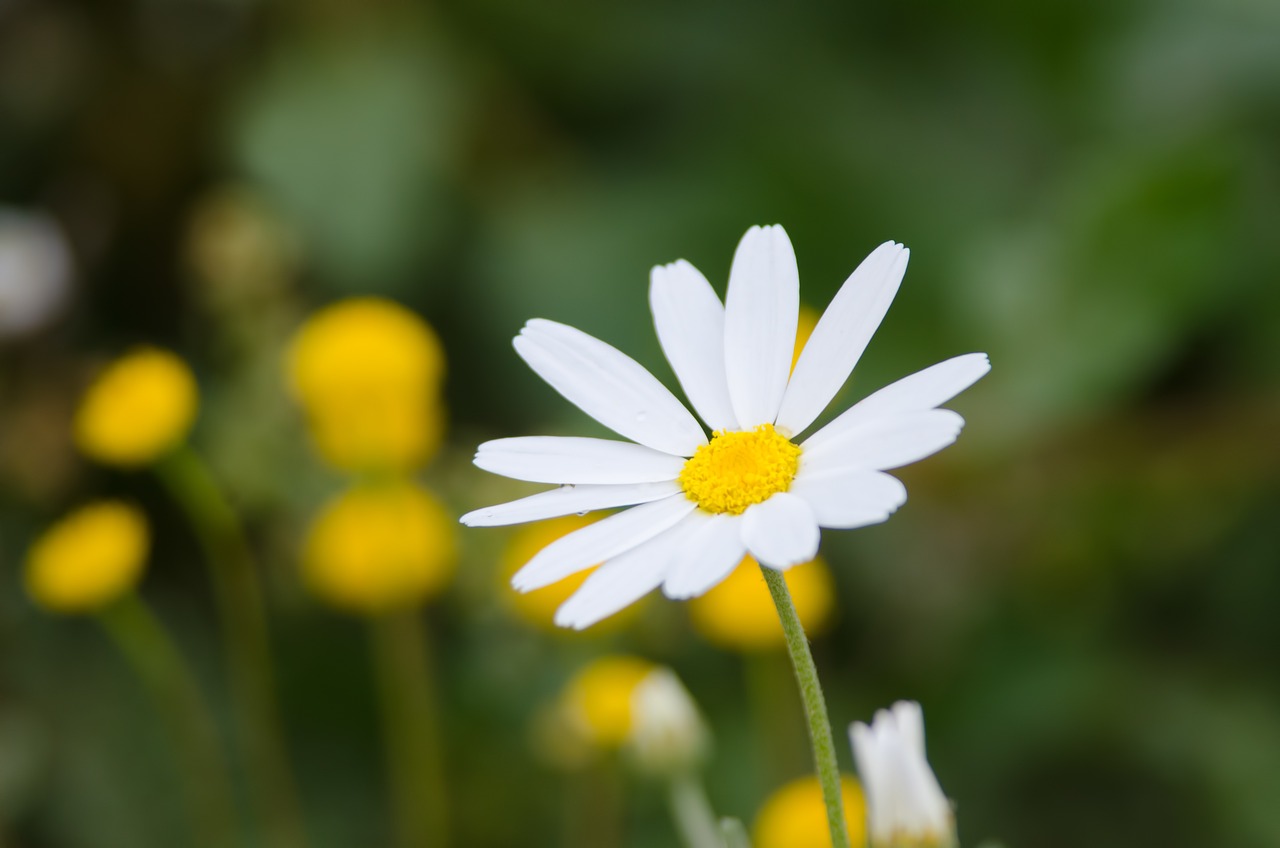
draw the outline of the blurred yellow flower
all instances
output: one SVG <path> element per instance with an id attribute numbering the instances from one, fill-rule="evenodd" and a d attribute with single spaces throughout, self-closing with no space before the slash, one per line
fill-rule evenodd
<path id="1" fill-rule="evenodd" d="M 816 777 L 808 776 L 786 784 L 767 799 L 756 819 L 754 830 L 754 848 L 831 848 L 831 838 L 820 783 Z M 842 776 L 841 781 L 846 823 L 852 846 L 866 845 L 865 804 L 859 783 L 851 777 Z"/>
<path id="2" fill-rule="evenodd" d="M 321 456 L 333 466 L 346 471 L 407 470 L 423 464 L 438 447 L 444 427 L 439 395 L 444 372 L 444 352 L 433 330 L 418 316 L 394 302 L 377 298 L 356 298 L 338 302 L 315 313 L 295 335 L 286 360 L 291 389 L 305 410 L 312 437 Z"/>
<path id="3" fill-rule="evenodd" d="M 186 364 L 171 352 L 144 346 L 129 353 L 110 364 L 87 390 L 78 409 L 74 424 L 76 443 L 84 454 L 103 463 L 128 467 L 148 464 L 185 440 L 194 421 L 198 404 L 198 394 L 195 378 Z"/>
<path id="4" fill-rule="evenodd" d="M 336 607 L 356 613 L 373 614 L 413 607 L 440 593 L 453 575 L 457 557 L 453 517 L 431 494 L 409 481 L 357 485 L 336 498 L 322 510 L 312 525 L 304 547 L 302 564 L 305 580 L 316 595 Z"/>
<path id="5" fill-rule="evenodd" d="M 610 655 L 598 659 L 585 666 L 570 680 L 564 692 L 562 703 L 565 715 L 576 732 L 597 748 L 612 749 L 621 747 L 627 740 L 633 729 L 633 696 L 637 688 L 656 668 L 654 664 L 636 657 L 624 655 Z"/>
<path id="6" fill-rule="evenodd" d="M 107 605 L 134 587 L 141 575 L 149 547 L 149 534 L 145 516 L 135 507 L 116 501 L 102 501 L 80 508 L 52 526 L 33 543 L 27 554 L 25 577 L 26 590 L 35 603 L 48 611 L 68 614 L 90 612 Z"/>
<path id="7" fill-rule="evenodd" d="M 727 579 L 704 595 L 689 601 L 689 611 L 694 628 L 710 642 L 724 648 L 748 652 L 782 648 L 786 644 L 771 596 L 755 560 L 747 555 Z M 806 634 L 811 638 L 825 630 L 835 613 L 834 581 L 824 560 L 820 558 L 784 571 L 784 577 Z"/>

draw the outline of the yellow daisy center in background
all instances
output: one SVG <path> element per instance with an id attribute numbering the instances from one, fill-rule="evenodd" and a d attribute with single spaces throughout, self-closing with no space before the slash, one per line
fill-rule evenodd
<path id="1" fill-rule="evenodd" d="M 141 576 L 149 547 L 149 535 L 145 516 L 135 507 L 116 501 L 104 501 L 84 507 L 55 524 L 31 546 L 27 556 L 25 577 L 27 592 L 35 603 L 48 611 L 68 614 L 88 612 L 102 608 L 133 588 Z"/>
<path id="2" fill-rule="evenodd" d="M 727 579 L 702 596 L 689 600 L 688 609 L 693 626 L 704 638 L 721 647 L 746 652 L 780 650 L 785 647 L 785 639 L 771 596 L 755 559 L 747 555 Z M 824 633 L 832 622 L 836 609 L 836 590 L 831 572 L 824 560 L 819 558 L 786 570 L 783 575 L 806 634 L 811 639 Z"/>
<path id="3" fill-rule="evenodd" d="M 414 608 L 445 589 L 454 572 L 458 552 L 453 533 L 454 521 L 448 510 L 425 490 L 410 482 L 390 482 L 383 484 L 358 484 L 329 503 L 314 521 L 305 544 L 302 566 L 309 589 L 332 605 L 353 612 L 374 615 L 398 609 Z"/>
<path id="4" fill-rule="evenodd" d="M 632 701 L 635 689 L 655 668 L 653 664 L 637 657 L 622 655 L 612 655 L 600 658 L 587 665 L 569 682 L 564 694 L 564 703 L 570 718 L 588 741 L 601 748 L 615 748 L 621 746 L 633 728 Z"/>
<path id="5" fill-rule="evenodd" d="M 144 346 L 120 358 L 107 367 L 85 393 L 75 418 L 75 439 L 81 450 L 96 461 L 122 466 L 140 466 L 152 462 L 184 440 L 195 419 L 198 397 L 195 379 L 187 365 L 173 353 Z"/>
<path id="6" fill-rule="evenodd" d="M 765 803 L 758 815 L 754 830 L 754 844 L 756 848 L 829 848 L 831 841 L 821 787 L 816 777 L 809 776 L 795 780 L 775 792 Z M 852 846 L 866 845 L 865 801 L 860 786 L 856 780 L 847 776 L 841 776 L 841 784 L 846 824 Z"/>
<path id="7" fill-rule="evenodd" d="M 708 443 L 700 447 L 685 464 L 679 476 L 679 482 L 687 496 L 707 512 L 715 513 L 742 514 L 751 505 L 765 501 L 774 494 L 788 490 L 798 470 L 800 448 L 776 431 L 772 424 L 763 424 L 750 431 L 716 431 Z"/>

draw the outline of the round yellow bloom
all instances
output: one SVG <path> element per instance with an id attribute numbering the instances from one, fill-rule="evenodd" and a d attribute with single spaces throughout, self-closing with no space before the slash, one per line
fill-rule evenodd
<path id="1" fill-rule="evenodd" d="M 640 658 L 623 655 L 613 655 L 597 659 L 580 670 L 566 687 L 563 697 L 563 708 L 573 727 L 586 740 L 598 748 L 613 749 L 620 747 L 627 739 L 633 728 L 632 697 L 638 685 L 656 669 L 653 664 Z"/>
<path id="2" fill-rule="evenodd" d="M 323 459 L 340 469 L 349 471 L 406 470 L 422 465 L 438 447 L 444 426 L 439 396 L 444 370 L 443 350 L 433 330 L 415 314 L 392 301 L 376 298 L 355 298 L 338 302 L 314 314 L 295 335 L 288 354 L 287 367 L 291 388 L 305 411 L 314 442 Z"/>
<path id="3" fill-rule="evenodd" d="M 140 578 L 149 548 L 149 535 L 146 519 L 138 509 L 117 501 L 102 501 L 83 507 L 52 526 L 31 546 L 27 554 L 25 577 L 26 590 L 33 601 L 48 611 L 67 614 L 89 612 L 107 605 L 134 587 Z"/>
<path id="4" fill-rule="evenodd" d="M 757 816 L 754 829 L 754 848 L 831 848 L 831 838 L 820 784 L 816 777 L 808 776 L 788 783 L 768 798 Z M 859 784 L 852 777 L 842 776 L 841 783 L 847 829 L 853 846 L 866 845 L 865 802 Z"/>
<path id="5" fill-rule="evenodd" d="M 453 519 L 444 507 L 424 489 L 405 481 L 383 484 L 363 484 L 355 486 L 329 503 L 314 521 L 304 546 L 302 567 L 307 584 L 318 596 L 335 606 L 353 612 L 371 614 L 413 607 L 442 591 L 454 572 L 457 556 Z"/>
<path id="6" fill-rule="evenodd" d="M 185 363 L 172 353 L 144 346 L 129 353 L 109 365 L 85 393 L 77 412 L 74 424 L 76 442 L 84 454 L 106 464 L 130 467 L 147 465 L 186 439 L 194 420 L 199 402 L 195 378 Z"/>
<path id="7" fill-rule="evenodd" d="M 689 611 L 694 628 L 711 642 L 721 647 L 747 652 L 782 648 L 786 643 L 771 595 L 755 560 L 747 555 L 727 579 L 704 595 L 689 601 Z M 812 638 L 828 626 L 835 610 L 834 583 L 829 569 L 822 558 L 785 570 L 784 577 L 806 634 Z"/>

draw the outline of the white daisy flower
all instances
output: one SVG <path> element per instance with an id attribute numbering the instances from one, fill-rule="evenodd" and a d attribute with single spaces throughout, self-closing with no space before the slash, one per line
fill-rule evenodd
<path id="1" fill-rule="evenodd" d="M 910 252 L 890 241 L 875 249 L 850 276 L 824 312 L 792 370 L 799 307 L 799 279 L 794 251 L 782 227 L 750 228 L 736 249 L 724 305 L 704 276 L 685 260 L 652 269 L 650 303 L 660 344 L 694 410 L 713 432 L 709 439 L 695 416 L 645 368 L 610 345 L 571 327 L 543 319 L 530 320 L 513 342 L 517 352 L 534 371 L 569 401 L 628 441 L 548 436 L 497 439 L 479 445 L 474 464 L 492 473 L 560 488 L 468 513 L 460 520 L 470 526 L 506 525 L 601 509 L 632 507 L 552 542 L 512 578 L 520 592 L 540 588 L 602 563 L 556 614 L 558 625 L 581 629 L 611 615 L 659 586 L 673 600 L 699 596 L 721 582 L 749 552 L 763 565 L 780 570 L 814 559 L 822 528 L 849 529 L 882 522 L 907 499 L 904 486 L 884 471 L 917 461 L 953 443 L 964 424 L 959 414 L 937 408 L 989 371 L 986 354 L 974 353 L 945 361 L 874 393 L 801 442 L 801 437 L 844 384 L 898 291 Z"/>
<path id="2" fill-rule="evenodd" d="M 875 848 L 910 848 L 954 845 L 954 829 L 952 809 L 926 759 L 922 710 L 918 703 L 902 701 L 893 705 L 892 709 L 877 712 L 870 727 L 860 722 L 851 725 L 850 734 L 858 771 L 866 797 L 871 844 Z"/>

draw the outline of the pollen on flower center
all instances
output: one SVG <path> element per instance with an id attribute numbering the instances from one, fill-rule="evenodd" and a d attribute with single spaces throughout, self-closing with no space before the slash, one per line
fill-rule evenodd
<path id="1" fill-rule="evenodd" d="M 788 490 L 797 471 L 801 449 L 776 431 L 772 424 L 763 424 L 750 431 L 716 431 L 707 445 L 701 446 L 685 464 L 679 476 L 679 482 L 687 497 L 697 503 L 703 510 L 714 513 L 742 514 L 749 506 L 765 501 L 774 494 Z"/>

